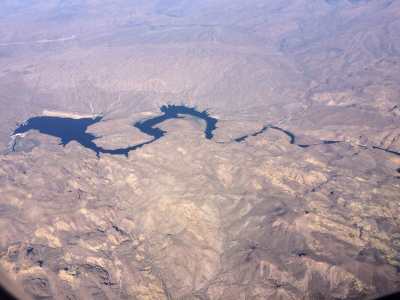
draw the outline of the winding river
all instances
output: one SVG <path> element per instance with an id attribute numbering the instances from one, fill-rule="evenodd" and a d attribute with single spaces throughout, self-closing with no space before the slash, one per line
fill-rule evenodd
<path id="1" fill-rule="evenodd" d="M 206 139 L 212 140 L 217 126 L 218 119 L 211 117 L 207 111 L 198 111 L 196 108 L 183 105 L 163 105 L 160 109 L 161 114 L 157 116 L 138 121 L 132 125 L 152 138 L 150 140 L 123 148 L 107 149 L 97 145 L 94 141 L 99 138 L 91 133 L 87 132 L 89 126 L 93 125 L 102 121 L 103 117 L 99 116 L 92 118 L 74 118 L 50 116 L 41 116 L 33 117 L 17 127 L 12 136 L 23 134 L 31 130 L 36 130 L 44 134 L 59 138 L 60 140 L 60 145 L 65 146 L 72 141 L 76 141 L 82 146 L 95 152 L 98 158 L 100 154 L 121 155 L 128 156 L 130 152 L 152 143 L 164 137 L 167 132 L 156 126 L 170 119 L 178 119 L 182 118 L 186 115 L 197 118 L 205 122 L 204 135 Z M 304 148 L 317 145 L 342 143 L 344 141 L 328 140 L 322 140 L 315 144 L 301 144 L 297 143 L 295 135 L 291 132 L 282 128 L 270 124 L 264 126 L 259 130 L 255 132 L 235 138 L 231 142 L 239 143 L 243 142 L 247 139 L 261 134 L 268 130 L 276 130 L 285 134 L 288 138 L 290 143 L 299 147 Z M 382 148 L 377 146 L 371 148 L 385 151 L 392 154 L 400 155 L 398 152 Z M 15 147 L 11 146 L 14 152 Z"/>

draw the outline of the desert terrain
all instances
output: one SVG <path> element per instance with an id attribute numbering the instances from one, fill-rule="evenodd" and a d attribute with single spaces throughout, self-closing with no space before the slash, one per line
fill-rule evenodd
<path id="1" fill-rule="evenodd" d="M 248 0 L 144 0 L 126 1 L 69 0 L 65 1 L 5 0 L 0 3 L 0 267 L 31 299 L 314 299 L 371 299 L 400 289 L 400 2 L 395 0 Z M 81 119 L 101 116 L 101 120 L 86 129 L 100 149 L 122 149 L 149 141 L 151 137 L 135 125 L 160 116 L 166 104 L 193 108 L 218 120 L 212 138 L 205 136 L 206 123 L 197 117 L 185 114 L 158 123 L 153 126 L 166 133 L 161 138 L 123 155 L 95 152 L 74 140 L 62 145 L 60 138 L 33 130 L 14 136 L 15 129 L 34 117 Z"/>

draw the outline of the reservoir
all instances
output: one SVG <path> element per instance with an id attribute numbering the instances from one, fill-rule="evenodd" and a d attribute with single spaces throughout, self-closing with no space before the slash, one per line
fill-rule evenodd
<path id="1" fill-rule="evenodd" d="M 121 155 L 128 156 L 129 152 L 133 151 L 146 145 L 154 142 L 164 136 L 166 132 L 156 126 L 167 120 L 181 118 L 185 115 L 193 116 L 204 121 L 205 125 L 204 134 L 206 139 L 213 139 L 213 131 L 217 128 L 216 126 L 218 119 L 211 117 L 207 111 L 199 111 L 194 108 L 181 105 L 163 105 L 160 109 L 161 115 L 136 122 L 132 125 L 137 128 L 142 132 L 152 137 L 149 141 L 130 146 L 124 148 L 108 149 L 99 146 L 94 142 L 98 137 L 88 132 L 88 127 L 102 121 L 102 116 L 91 118 L 75 118 L 48 116 L 41 116 L 33 117 L 17 127 L 13 135 L 26 133 L 31 130 L 36 130 L 43 134 L 59 138 L 61 146 L 65 146 L 73 140 L 82 146 L 95 152 L 98 157 L 102 154 Z"/>

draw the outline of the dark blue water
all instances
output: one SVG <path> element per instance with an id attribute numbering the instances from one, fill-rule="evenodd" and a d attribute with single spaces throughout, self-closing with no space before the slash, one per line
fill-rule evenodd
<path id="1" fill-rule="evenodd" d="M 204 132 L 207 139 L 212 139 L 214 131 L 218 120 L 210 116 L 206 111 L 200 112 L 195 109 L 181 105 L 163 105 L 160 109 L 163 114 L 159 116 L 137 122 L 133 125 L 144 133 L 153 137 L 151 140 L 124 148 L 108 149 L 98 146 L 94 141 L 99 137 L 87 132 L 88 127 L 101 121 L 103 117 L 74 119 L 72 118 L 43 116 L 30 118 L 15 130 L 13 134 L 19 134 L 27 132 L 31 130 L 37 130 L 41 133 L 56 137 L 60 139 L 60 144 L 65 146 L 72 141 L 76 141 L 82 146 L 95 152 L 98 157 L 102 154 L 121 155 L 128 156 L 129 152 L 133 151 L 146 145 L 154 142 L 164 136 L 166 132 L 155 126 L 169 119 L 182 118 L 182 115 L 189 115 L 204 120 L 206 125 Z"/>
<path id="2" fill-rule="evenodd" d="M 92 150 L 97 153 L 101 152 L 102 148 L 97 146 L 94 142 L 97 136 L 86 132 L 88 127 L 101 121 L 103 117 L 91 118 L 85 118 L 79 119 L 45 116 L 31 118 L 17 128 L 14 132 L 14 134 L 18 134 L 27 132 L 31 130 L 37 130 L 41 133 L 60 138 L 60 145 L 65 146 L 72 141 L 76 141 L 83 146 Z"/>
<path id="3" fill-rule="evenodd" d="M 376 146 L 374 146 L 371 148 L 381 150 L 386 152 L 389 153 L 399 156 L 400 156 L 400 152 L 399 152 L 392 150 Z"/>
<path id="4" fill-rule="evenodd" d="M 164 136 L 166 132 L 155 126 L 167 120 L 171 119 L 182 118 L 180 115 L 189 115 L 201 119 L 205 121 L 206 125 L 204 132 L 207 139 L 213 139 L 213 131 L 216 129 L 217 119 L 210 116 L 207 111 L 200 112 L 193 108 L 188 107 L 184 106 L 171 105 L 165 106 L 164 104 L 160 109 L 163 114 L 159 116 L 144 120 L 136 122 L 134 126 L 144 133 L 154 137 L 154 141 Z"/>
<path id="5" fill-rule="evenodd" d="M 283 129 L 279 127 L 273 126 L 271 126 L 271 128 L 282 132 L 288 136 L 289 138 L 290 145 L 291 144 L 296 144 L 296 138 L 294 134 L 289 131 Z"/>
<path id="6" fill-rule="evenodd" d="M 250 134 L 241 136 L 242 137 L 236 138 L 233 140 L 236 142 L 241 142 L 245 141 L 248 137 L 253 137 L 261 134 L 269 129 L 269 128 L 277 130 L 282 132 L 288 136 L 290 144 L 295 144 L 295 142 L 296 138 L 294 134 L 288 131 L 276 126 L 271 125 L 267 125 L 263 127 L 260 130 Z"/>
<path id="7" fill-rule="evenodd" d="M 194 108 L 181 105 L 165 105 L 160 108 L 162 114 L 158 116 L 136 122 L 132 125 L 137 128 L 142 132 L 152 137 L 150 140 L 123 148 L 108 149 L 98 146 L 94 141 L 99 138 L 93 134 L 87 132 L 88 127 L 102 121 L 102 117 L 77 119 L 62 117 L 42 116 L 30 118 L 24 123 L 17 127 L 13 134 L 19 134 L 27 132 L 31 130 L 37 130 L 41 133 L 56 137 L 60 139 L 60 145 L 65 146 L 73 140 L 86 148 L 95 152 L 98 157 L 102 154 L 121 155 L 128 156 L 130 152 L 152 143 L 163 137 L 167 132 L 156 126 L 167 120 L 183 118 L 184 115 L 192 116 L 204 121 L 205 125 L 204 134 L 206 139 L 212 139 L 214 135 L 213 133 L 216 128 L 218 120 L 210 116 L 206 110 L 201 112 Z M 261 134 L 269 129 L 272 129 L 280 131 L 287 135 L 290 143 L 302 148 L 324 144 L 333 144 L 340 143 L 343 141 L 327 140 L 323 140 L 315 144 L 300 144 L 296 143 L 296 137 L 292 132 L 273 125 L 267 125 L 255 132 L 233 139 L 233 142 L 242 142 L 251 136 L 256 136 Z M 382 148 L 377 146 L 373 146 L 374 149 L 382 150 L 395 155 L 400 155 L 400 152 Z"/>
<path id="8" fill-rule="evenodd" d="M 235 142 L 239 142 L 239 143 L 244 141 L 249 137 L 253 137 L 258 135 L 261 134 L 269 129 L 269 128 L 283 132 L 284 134 L 288 136 L 290 144 L 293 144 L 299 147 L 303 148 L 307 148 L 311 146 L 319 145 L 324 144 L 333 144 L 340 143 L 343 141 L 327 140 L 322 140 L 320 143 L 316 144 L 300 144 L 296 143 L 296 137 L 293 133 L 289 131 L 273 125 L 267 125 L 263 127 L 260 130 L 250 134 L 241 136 L 232 140 Z"/>
<path id="9" fill-rule="evenodd" d="M 252 134 L 244 135 L 240 137 L 234 139 L 235 142 L 240 142 L 238 143 L 245 141 L 248 137 L 252 136 L 254 137 L 261 134 L 270 128 L 270 126 L 268 125 L 266 126 L 265 126 L 261 129 L 260 130 L 253 133 Z"/>

